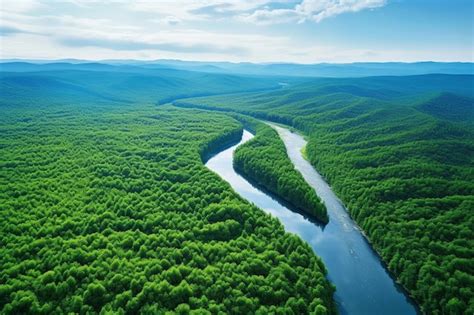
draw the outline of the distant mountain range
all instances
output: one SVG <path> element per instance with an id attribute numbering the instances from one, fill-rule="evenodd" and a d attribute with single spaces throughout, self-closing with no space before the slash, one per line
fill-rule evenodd
<path id="1" fill-rule="evenodd" d="M 384 62 L 378 63 L 374 62 L 358 63 L 334 64 L 329 63 L 309 64 L 277 63 L 247 63 L 186 61 L 165 59 L 148 61 L 138 60 L 104 60 L 96 61 L 72 59 L 50 60 L 37 60 L 3 59 L 0 63 L 0 71 L 41 71 L 37 64 L 46 65 L 43 69 L 52 70 L 69 69 L 74 64 L 76 70 L 78 64 L 88 70 L 106 69 L 111 71 L 113 66 L 120 66 L 121 72 L 127 67 L 130 72 L 137 68 L 144 69 L 171 69 L 215 73 L 258 75 L 313 77 L 357 77 L 394 75 L 398 76 L 440 73 L 447 74 L 474 74 L 474 63 L 470 62 L 417 62 L 413 63 L 393 62 Z"/>
<path id="2" fill-rule="evenodd" d="M 131 65 L 114 65 L 102 63 L 78 63 L 58 62 L 43 64 L 39 64 L 23 62 L 0 63 L 0 107 L 30 104 L 61 104 L 65 102 L 77 104 L 118 103 L 122 104 L 145 103 L 166 103 L 176 98 L 243 92 L 269 90 L 282 88 L 282 81 L 289 85 L 312 80 L 308 78 L 268 76 L 238 75 L 225 73 L 210 73 L 168 68 L 149 68 Z M 31 98 L 21 97 L 28 94 Z"/>

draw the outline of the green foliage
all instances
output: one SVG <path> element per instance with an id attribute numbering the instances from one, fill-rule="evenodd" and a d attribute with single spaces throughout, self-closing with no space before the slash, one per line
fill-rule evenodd
<path id="1" fill-rule="evenodd" d="M 467 97 L 464 97 L 449 93 L 441 93 L 426 100 L 421 101 L 417 107 L 421 111 L 441 119 L 456 121 L 463 121 L 472 124 L 474 123 L 474 117 L 473 100 Z"/>
<path id="2" fill-rule="evenodd" d="M 75 103 L 83 96 L 57 99 L 56 105 L 49 103 L 46 93 L 42 96 L 22 90 L 17 96 L 17 103 L 23 100 L 22 106 L 4 106 L 0 118 L 0 248 L 0 312 L 6 314 L 59 314 L 70 313 L 89 314 L 100 313 L 153 314 L 171 311 L 181 314 L 253 313 L 284 312 L 293 307 L 293 313 L 306 312 L 320 305 L 333 313 L 332 288 L 325 276 L 325 268 L 308 245 L 298 238 L 286 233 L 278 221 L 242 199 L 222 180 L 203 165 L 202 158 L 238 137 L 242 131 L 241 124 L 226 115 L 143 104 L 118 104 L 112 101 Z M 323 290 L 313 290 L 317 285 Z"/>
<path id="3" fill-rule="evenodd" d="M 28 72 L 22 72 L 21 65 L 10 64 L 7 71 L 19 71 L 15 72 L 0 71 L 0 89 L 1 93 L 0 106 L 38 106 L 67 103 L 76 105 L 99 104 L 128 106 L 143 102 L 164 104 L 176 98 L 255 90 L 270 89 L 278 87 L 278 78 L 264 77 L 259 78 L 222 74 L 210 74 L 191 71 L 184 71 L 169 69 L 146 69 L 137 67 L 119 66 L 109 66 L 98 64 L 80 65 L 62 64 L 52 65 L 39 65 L 29 64 Z M 46 98 L 48 102 L 37 102 L 37 100 Z"/>
<path id="4" fill-rule="evenodd" d="M 347 79 L 322 80 L 273 92 L 236 94 L 227 96 L 190 99 L 176 102 L 179 106 L 209 108 L 243 113 L 279 122 L 286 122 L 309 134 L 307 157 L 326 178 L 347 206 L 351 215 L 363 229 L 373 245 L 391 270 L 419 303 L 426 314 L 466 314 L 474 312 L 474 213 L 474 131 L 471 117 L 474 106 L 472 95 L 473 76 L 430 75 L 426 76 Z"/>
<path id="5" fill-rule="evenodd" d="M 102 307 L 106 302 L 106 290 L 104 286 L 100 283 L 92 283 L 87 286 L 87 287 L 84 293 L 83 299 L 84 303 L 85 303 L 92 306 L 96 311 L 100 310 Z"/>
<path id="6" fill-rule="evenodd" d="M 325 206 L 323 205 L 313 189 L 309 186 L 298 171 L 294 169 L 292 162 L 288 158 L 284 144 L 275 130 L 270 127 L 260 123 L 256 128 L 256 136 L 251 140 L 237 148 L 234 155 L 234 168 L 249 178 L 254 182 L 274 193 L 289 203 L 296 208 L 310 215 L 320 221 L 327 223 L 328 218 Z"/>

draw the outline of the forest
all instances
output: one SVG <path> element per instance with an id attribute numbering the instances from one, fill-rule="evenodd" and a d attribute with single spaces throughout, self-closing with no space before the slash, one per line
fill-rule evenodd
<path id="1" fill-rule="evenodd" d="M 473 123 L 474 103 L 473 96 L 474 76 L 464 75 L 423 75 L 404 77 L 379 77 L 348 79 L 318 79 L 272 92 L 238 93 L 229 95 L 178 100 L 174 104 L 181 107 L 193 107 L 240 113 L 290 125 L 306 133 L 309 141 L 306 153 L 312 164 L 324 175 L 395 276 L 420 305 L 422 312 L 429 314 L 474 314 L 474 218 L 473 214 L 474 204 L 474 127 Z"/>
<path id="2" fill-rule="evenodd" d="M 275 130 L 268 126 L 262 123 L 258 123 L 255 128 L 255 138 L 237 148 L 234 155 L 234 168 L 253 182 L 275 194 L 290 204 L 294 208 L 300 210 L 319 221 L 324 223 L 328 223 L 328 217 L 325 206 L 318 197 L 315 192 L 306 182 L 298 171 L 294 169 L 292 162 L 288 158 L 284 144 Z"/>
<path id="3" fill-rule="evenodd" d="M 296 236 L 285 232 L 280 222 L 244 200 L 233 191 L 229 185 L 202 164 L 207 155 L 240 138 L 243 126 L 241 122 L 225 114 L 157 105 L 149 101 L 184 93 L 187 88 L 182 79 L 162 74 L 161 81 L 166 82 L 162 96 L 154 98 L 159 86 L 144 96 L 130 88 L 150 79 L 147 75 L 80 71 L 2 74 L 0 80 L 2 95 L 0 99 L 0 214 L 0 313 L 5 314 L 59 314 L 68 313 L 91 314 L 150 314 L 170 312 L 181 314 L 304 314 L 334 314 L 333 287 L 326 278 L 326 268 L 308 245 Z M 100 84 L 105 75 L 115 79 L 110 86 Z M 248 88 L 246 79 L 232 78 L 241 81 L 237 88 Z M 223 77 L 211 77 L 207 79 L 217 86 Z"/>
<path id="4" fill-rule="evenodd" d="M 278 134 L 247 116 L 290 125 L 308 136 L 307 157 L 331 185 L 398 281 L 407 289 L 426 314 L 474 314 L 474 216 L 474 174 L 473 75 L 434 75 L 352 78 L 295 78 L 244 76 L 165 69 L 141 69 L 136 67 L 89 64 L 30 65 L 21 63 L 5 66 L 0 73 L 0 214 L 0 312 L 6 314 L 118 313 L 243 314 L 335 314 L 334 288 L 326 277 L 326 268 L 307 243 L 286 232 L 279 221 L 239 197 L 228 184 L 202 164 L 211 155 L 240 138 L 243 126 L 255 132 L 255 139 L 236 151 L 235 162 L 240 171 L 302 210 L 317 209 L 315 216 L 324 222 L 325 208 L 290 164 Z"/>

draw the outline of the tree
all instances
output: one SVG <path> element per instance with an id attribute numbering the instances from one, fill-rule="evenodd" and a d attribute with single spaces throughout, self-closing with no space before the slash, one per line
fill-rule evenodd
<path id="1" fill-rule="evenodd" d="M 107 296 L 105 287 L 100 283 L 90 283 L 87 287 L 86 291 L 84 293 L 84 297 L 83 295 L 84 302 L 90 305 L 96 310 L 100 310 L 100 309 L 105 303 L 107 299 Z"/>

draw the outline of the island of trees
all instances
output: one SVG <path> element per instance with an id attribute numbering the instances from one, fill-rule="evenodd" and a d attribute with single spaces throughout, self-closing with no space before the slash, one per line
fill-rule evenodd
<path id="1" fill-rule="evenodd" d="M 202 165 L 207 156 L 238 138 L 245 123 L 230 111 L 291 125 L 308 135 L 307 156 L 327 179 L 392 272 L 427 314 L 474 314 L 474 182 L 473 75 L 432 75 L 397 77 L 308 79 L 286 78 L 291 85 L 275 90 L 281 78 L 233 76 L 175 70 L 95 65 L 37 65 L 11 64 L 0 73 L 0 312 L 5 314 L 124 313 L 263 314 L 330 314 L 334 313 L 333 288 L 325 277 L 325 267 L 309 246 L 296 236 L 286 233 L 279 222 L 236 195 L 229 185 Z M 254 152 L 266 152 L 282 165 L 289 165 L 281 143 L 271 130 L 255 130 L 257 137 L 240 151 L 249 176 L 265 167 L 264 175 L 279 179 L 284 173 Z M 161 105 L 169 100 L 200 95 L 209 96 L 176 101 L 175 106 L 217 109 L 223 114 Z M 233 94 L 209 97 L 219 91 Z"/>
<path id="2" fill-rule="evenodd" d="M 186 91 L 186 83 L 173 77 L 149 77 L 139 74 L 106 73 L 98 71 L 52 71 L 45 75 L 38 73 L 1 73 L 0 129 L 0 314 L 138 314 L 159 314 L 170 312 L 181 314 L 305 314 L 334 314 L 333 287 L 326 278 L 326 268 L 309 246 L 296 236 L 285 232 L 279 221 L 239 197 L 226 182 L 202 165 L 205 157 L 240 136 L 243 124 L 224 114 L 157 106 L 155 102 L 147 102 L 160 88 L 166 96 Z M 143 96 L 132 88 L 153 82 Z"/>
<path id="3" fill-rule="evenodd" d="M 287 202 L 296 209 L 301 211 L 321 222 L 328 223 L 328 216 L 324 205 L 314 191 L 294 167 L 287 154 L 284 144 L 275 130 L 268 126 L 262 123 L 254 122 L 255 137 L 246 143 L 237 148 L 234 155 L 234 168 L 239 172 L 256 184 L 265 188 Z"/>
<path id="4" fill-rule="evenodd" d="M 286 123 L 306 133 L 308 137 L 307 155 L 313 165 L 323 174 L 346 205 L 351 215 L 365 232 L 374 247 L 400 282 L 411 294 L 426 314 L 474 314 L 474 214 L 474 159 L 474 98 L 474 75 L 445 75 L 437 74 L 405 77 L 381 77 L 334 79 L 314 79 L 309 82 L 271 92 L 246 93 L 181 100 L 174 103 L 179 106 L 233 111 L 277 122 Z"/>

